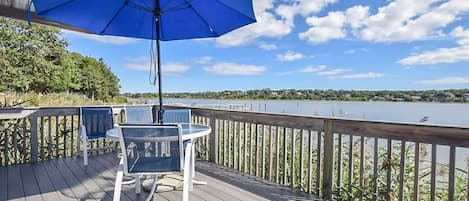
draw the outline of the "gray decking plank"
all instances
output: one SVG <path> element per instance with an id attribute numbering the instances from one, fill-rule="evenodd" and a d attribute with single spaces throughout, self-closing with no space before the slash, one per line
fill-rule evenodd
<path id="1" fill-rule="evenodd" d="M 7 199 L 12 201 L 21 200 L 25 200 L 24 195 L 24 191 L 21 178 L 20 168 L 16 165 L 8 167 L 8 180 L 7 195 L 8 193 Z"/>
<path id="2" fill-rule="evenodd" d="M 75 195 L 66 182 L 55 166 L 52 162 L 53 161 L 42 161 L 44 162 L 40 162 L 41 166 L 38 166 L 38 170 L 44 170 L 43 173 L 47 173 L 48 176 L 50 180 L 57 192 L 59 196 L 60 200 L 64 201 L 67 200 L 75 200 L 77 199 L 77 195 Z"/>
<path id="3" fill-rule="evenodd" d="M 156 193 L 159 195 L 169 200 L 174 201 L 182 200 L 183 198 L 183 192 L 181 191 L 170 191 L 172 192 Z M 189 200 L 192 201 L 206 201 L 203 199 L 196 195 L 191 192 L 189 194 Z"/>
<path id="4" fill-rule="evenodd" d="M 95 183 L 94 178 L 96 178 L 99 173 L 97 172 L 91 175 L 89 175 L 83 171 L 83 169 L 79 167 L 84 165 L 82 163 L 78 164 L 70 160 L 74 160 L 75 159 L 67 158 L 62 159 L 64 160 L 59 160 L 58 162 L 67 166 L 71 174 L 73 174 L 84 187 L 88 192 L 90 194 L 95 198 L 99 200 L 103 200 L 108 201 L 112 200 L 113 194 L 113 190 L 109 191 L 109 188 L 107 191 L 99 185 Z M 88 167 L 84 167 L 82 168 L 86 168 Z"/>
<path id="5" fill-rule="evenodd" d="M 94 198 L 92 192 L 88 192 L 88 190 L 83 186 L 78 178 L 72 173 L 70 171 L 67 166 L 63 163 L 62 159 L 58 159 L 56 160 L 52 160 L 53 163 L 56 167 L 63 177 L 65 182 L 70 186 L 70 188 L 79 199 L 85 199 L 96 200 L 95 196 Z"/>
<path id="6" fill-rule="evenodd" d="M 304 193 L 296 192 L 289 190 L 285 187 L 265 181 L 259 178 L 255 177 L 250 177 L 236 171 L 213 164 L 210 164 L 206 162 L 196 162 L 196 169 L 200 172 L 206 175 L 210 178 L 216 179 L 228 184 L 252 193 L 256 197 L 261 197 L 270 200 L 276 200 L 280 201 L 287 200 L 307 200 L 316 199 Z M 227 188 L 227 192 L 230 188 Z"/>
<path id="7" fill-rule="evenodd" d="M 0 167 L 0 201 L 2 201 L 7 200 L 8 184 L 8 168 L 6 167 Z"/>
<path id="8" fill-rule="evenodd" d="M 0 180 L 0 201 L 4 198 L 19 198 L 16 200 L 28 200 L 36 196 L 35 200 L 58 200 L 65 201 L 81 199 L 96 200 L 94 199 L 112 200 L 118 158 L 115 153 L 90 156 L 88 167 L 83 166 L 81 158 L 68 158 L 56 160 L 44 161 L 5 168 L 0 168 L 0 178 L 6 178 Z M 295 192 L 287 187 L 268 182 L 256 177 L 245 175 L 236 171 L 203 161 L 196 161 L 197 171 L 196 176 L 197 180 L 207 181 L 208 185 L 195 185 L 189 197 L 191 201 L 212 200 L 236 201 L 241 200 L 259 201 L 268 200 L 308 200 L 315 199 L 302 193 Z M 135 193 L 135 185 L 123 185 L 121 199 L 125 201 L 144 200 L 149 194 L 143 191 L 140 195 Z M 161 200 L 174 201 L 182 199 L 182 191 L 176 191 L 154 194 L 153 200 Z M 1 192 L 2 186 L 7 192 Z"/>
<path id="9" fill-rule="evenodd" d="M 104 155 L 90 157 L 88 160 L 91 161 L 87 164 L 90 165 L 90 164 L 95 168 L 102 171 L 103 178 L 109 182 L 107 183 L 111 183 L 112 188 L 114 189 L 114 184 L 116 176 L 117 166 L 117 161 L 116 164 L 112 164 L 110 161 L 114 160 L 118 160 L 118 159 L 115 153 L 111 153 L 113 154 L 102 154 Z M 131 200 L 145 200 L 147 193 L 143 191 L 142 192 L 141 194 L 136 194 L 135 191 L 135 185 L 134 184 L 130 185 L 122 185 L 122 187 L 121 200 L 124 196 Z"/>
<path id="10" fill-rule="evenodd" d="M 61 196 L 56 192 L 56 190 L 49 178 L 45 169 L 41 164 L 42 163 L 31 163 L 31 167 L 34 175 L 38 183 L 38 187 L 42 197 L 44 201 L 59 201 L 62 199 L 58 198 Z"/>
<path id="11" fill-rule="evenodd" d="M 29 163 L 26 163 L 19 166 L 22 175 L 21 177 L 24 191 L 25 199 L 27 201 L 41 201 L 43 200 L 38 185 L 38 183 L 31 167 Z"/>
<path id="12" fill-rule="evenodd" d="M 72 161 L 80 167 L 81 167 L 86 174 L 95 181 L 95 183 L 99 186 L 106 192 L 110 192 L 112 197 L 113 196 L 114 184 L 115 181 L 113 180 L 115 175 L 112 175 L 109 171 L 109 169 L 103 168 L 101 166 L 95 165 L 100 163 L 100 161 L 98 160 L 94 160 L 91 158 L 88 160 L 90 161 L 87 167 L 84 167 L 81 162 L 81 161 L 74 159 L 70 160 Z M 124 201 L 131 201 L 131 200 L 127 195 L 122 192 L 121 195 L 121 200 Z M 98 172 L 98 174 L 95 173 Z"/>
<path id="13" fill-rule="evenodd" d="M 171 201 L 167 199 L 158 194 L 156 194 L 154 195 L 152 200 L 155 201 Z"/>
<path id="14" fill-rule="evenodd" d="M 205 200 L 227 200 L 222 198 L 224 196 L 218 192 L 213 192 L 213 189 L 208 185 L 199 186 L 201 185 L 194 185 L 194 191 L 192 192 L 190 192 L 199 197 L 201 197 Z"/>
<path id="15" fill-rule="evenodd" d="M 57 182 L 61 182 L 61 186 L 60 188 L 62 192 L 62 190 L 71 192 L 73 196 L 71 196 L 72 198 L 77 199 L 87 199 L 94 200 L 83 187 L 74 176 L 74 175 L 69 172 L 69 170 L 65 169 L 67 168 L 57 164 L 57 160 L 61 159 L 57 159 L 55 160 L 51 160 L 46 163 L 46 166 L 49 172 L 54 174 L 55 175 L 49 178 L 51 178 L 57 176 L 59 181 Z"/>
<path id="16" fill-rule="evenodd" d="M 223 200 L 227 201 L 238 200 L 247 200 L 258 201 L 262 200 L 263 201 L 268 200 L 262 198 L 247 191 L 243 190 L 231 185 L 224 182 L 207 176 L 201 173 L 196 174 L 196 176 L 198 180 L 207 181 L 207 185 L 204 189 L 204 186 L 197 186 L 199 190 L 200 189 L 208 194 L 218 197 Z"/>

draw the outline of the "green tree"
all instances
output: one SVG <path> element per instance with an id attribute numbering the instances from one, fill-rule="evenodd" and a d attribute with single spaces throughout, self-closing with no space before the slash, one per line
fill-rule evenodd
<path id="1" fill-rule="evenodd" d="M 112 72 L 102 59 L 98 59 L 83 56 L 77 53 L 73 53 L 66 50 L 68 43 L 61 37 L 58 29 L 46 26 L 36 25 L 29 26 L 27 23 L 6 18 L 0 17 L 0 91 L 8 91 L 24 93 L 27 92 L 35 92 L 40 94 L 44 94 L 52 92 L 78 92 L 94 99 L 109 100 L 119 95 L 119 80 Z"/>

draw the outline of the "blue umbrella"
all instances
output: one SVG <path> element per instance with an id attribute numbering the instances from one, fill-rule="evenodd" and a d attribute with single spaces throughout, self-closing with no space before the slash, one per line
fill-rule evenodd
<path id="1" fill-rule="evenodd" d="M 243 26 L 250 24 L 256 21 L 251 0 L 32 0 L 35 8 L 36 15 L 49 20 L 54 21 L 81 29 L 87 32 L 102 35 L 109 35 L 148 39 L 155 41 L 157 50 L 157 76 L 159 88 L 159 102 L 160 106 L 158 116 L 160 121 L 162 116 L 161 64 L 160 59 L 160 48 L 159 41 L 167 41 L 185 39 L 217 37 Z"/>

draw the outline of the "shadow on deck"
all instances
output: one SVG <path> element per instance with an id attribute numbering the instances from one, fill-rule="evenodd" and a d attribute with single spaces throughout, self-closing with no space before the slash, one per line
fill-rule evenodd
<path id="1" fill-rule="evenodd" d="M 118 160 L 114 153 L 91 156 L 88 167 L 83 166 L 81 158 L 65 158 L 34 163 L 30 163 L 0 168 L 0 200 L 41 200 L 45 201 L 64 200 L 112 200 L 116 167 Z M 190 199 L 195 201 L 202 200 L 254 200 L 316 200 L 307 194 L 294 191 L 286 187 L 272 183 L 225 168 L 209 162 L 198 161 L 196 167 L 196 179 L 209 182 L 207 185 L 194 185 L 194 191 L 190 193 Z M 135 193 L 135 185 L 123 185 L 121 200 L 144 200 L 147 195 L 144 191 L 139 195 Z M 182 200 L 182 191 L 171 191 L 173 192 L 155 193 L 154 200 Z"/>

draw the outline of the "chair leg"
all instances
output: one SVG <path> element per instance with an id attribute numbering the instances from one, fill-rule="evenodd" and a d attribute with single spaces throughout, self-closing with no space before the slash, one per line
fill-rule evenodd
<path id="1" fill-rule="evenodd" d="M 136 177 L 135 175 L 135 190 L 136 194 L 140 194 L 141 192 L 141 175 L 137 175 Z"/>
<path id="2" fill-rule="evenodd" d="M 155 174 L 154 179 L 154 181 L 152 187 L 152 188 L 146 200 L 147 201 L 153 200 L 152 199 L 154 194 L 157 186 L 157 177 Z"/>
<path id="3" fill-rule="evenodd" d="M 192 142 L 188 142 L 186 145 L 184 160 L 184 174 L 183 193 L 183 201 L 188 201 L 189 199 L 189 193 L 190 183 L 192 183 L 190 161 L 192 149 Z"/>
<path id="4" fill-rule="evenodd" d="M 117 173 L 116 177 L 115 186 L 114 190 L 113 201 L 120 201 L 120 197 L 122 184 L 123 172 L 123 159 L 121 159 L 119 164 Z"/>

